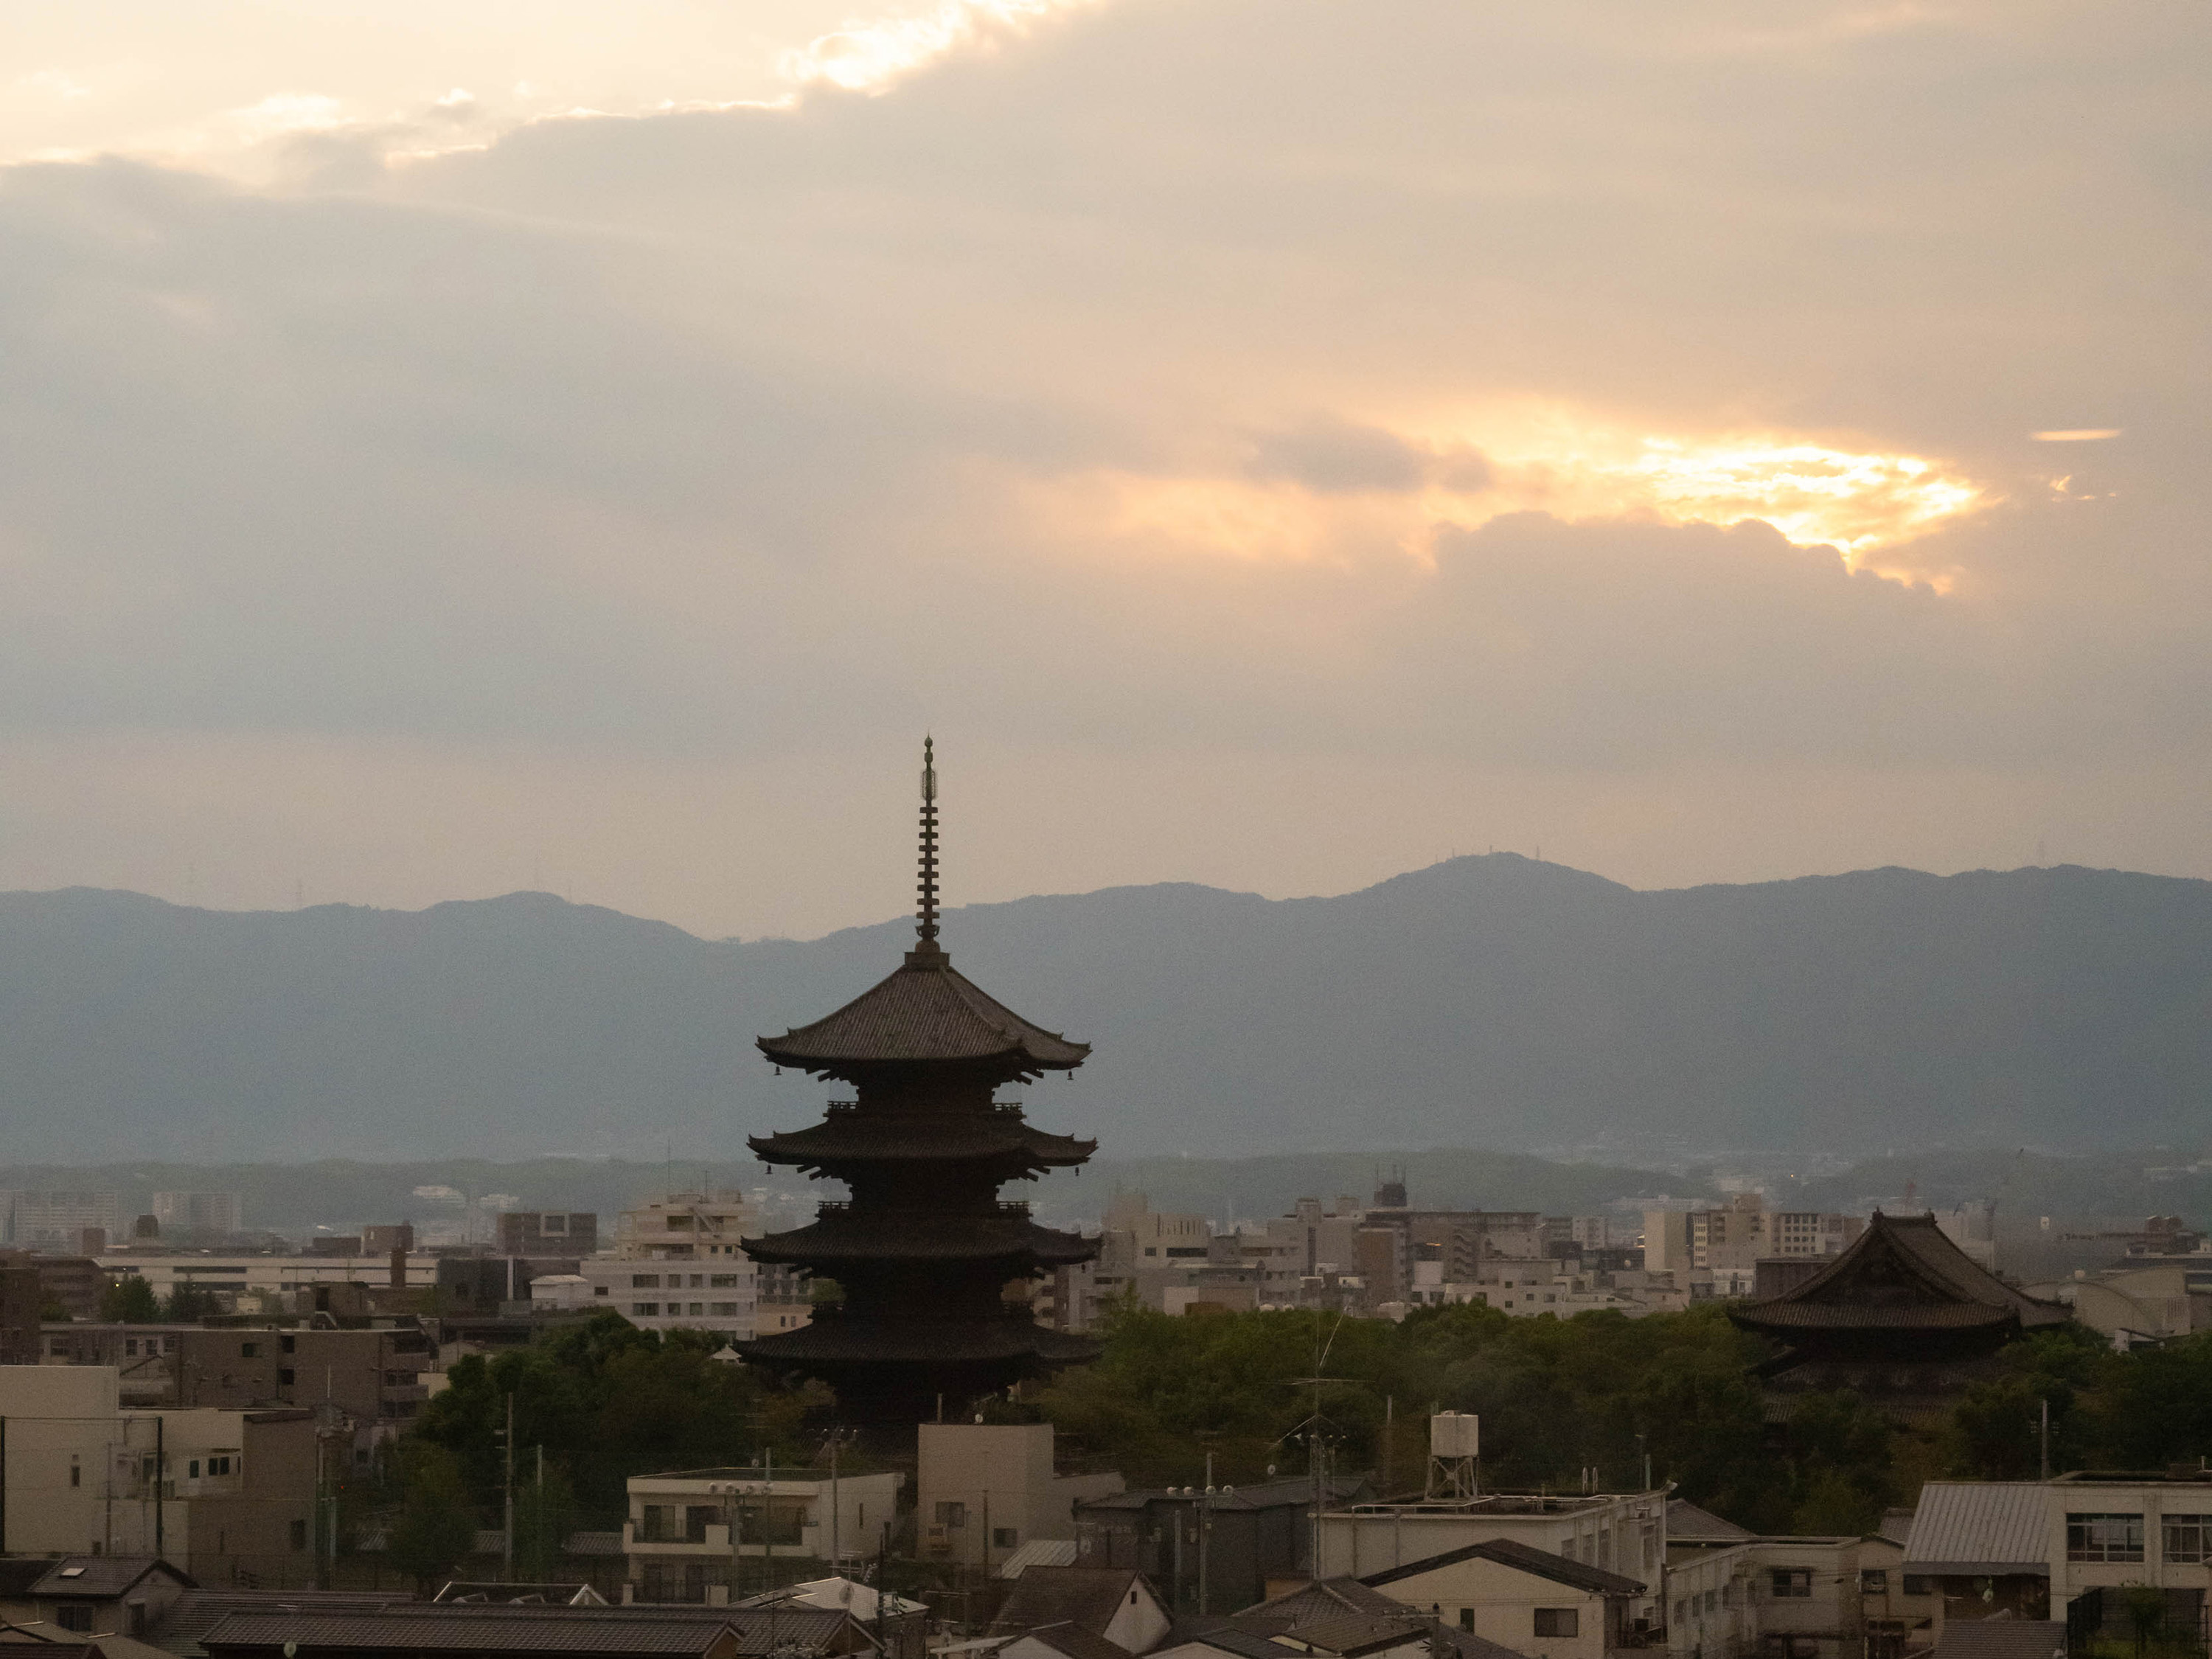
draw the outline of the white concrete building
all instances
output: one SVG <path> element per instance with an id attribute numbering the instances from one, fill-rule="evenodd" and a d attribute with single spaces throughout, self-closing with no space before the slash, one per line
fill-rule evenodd
<path id="1" fill-rule="evenodd" d="M 579 1306 L 611 1309 L 641 1328 L 663 1331 L 682 1328 L 711 1331 L 734 1340 L 750 1340 L 756 1332 L 757 1276 L 750 1260 L 741 1255 L 701 1259 L 623 1259 L 595 1257 L 580 1263 L 578 1275 L 586 1287 L 584 1291 L 569 1291 Z"/>
<path id="2" fill-rule="evenodd" d="M 920 1425 L 917 1485 L 919 1547 L 924 1559 L 990 1569 L 1034 1540 L 1075 1540 L 1074 1504 L 1123 1492 L 1126 1485 L 1119 1473 L 1062 1477 L 1054 1473 L 1054 1433 L 1050 1425 L 924 1424 Z"/>
<path id="3" fill-rule="evenodd" d="M 896 1498 L 905 1477 L 894 1472 L 853 1475 L 833 1480 L 830 1473 L 806 1468 L 789 1473 L 754 1466 L 683 1471 L 630 1478 L 623 1543 L 629 1566 L 623 1601 L 723 1605 L 797 1577 L 823 1563 L 862 1563 L 876 1555 L 886 1526 L 895 1522 Z"/>

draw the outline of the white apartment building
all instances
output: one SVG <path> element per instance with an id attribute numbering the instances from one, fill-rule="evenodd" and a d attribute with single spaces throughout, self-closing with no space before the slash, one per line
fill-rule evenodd
<path id="1" fill-rule="evenodd" d="M 0 1190 L 0 1220 L 4 1220 L 7 1242 L 18 1246 L 76 1251 L 80 1235 L 87 1229 L 100 1229 L 111 1239 L 123 1231 L 119 1194 L 114 1192 L 46 1190 Z"/>
<path id="2" fill-rule="evenodd" d="M 641 1328 L 662 1331 L 682 1328 L 711 1331 L 734 1340 L 749 1340 L 755 1334 L 757 1312 L 757 1273 L 750 1261 L 741 1254 L 731 1258 L 715 1257 L 696 1261 L 593 1257 L 580 1263 L 577 1276 L 587 1289 L 580 1294 L 569 1286 L 568 1295 L 576 1305 L 611 1309 Z"/>
<path id="3" fill-rule="evenodd" d="M 732 1192 L 676 1193 L 618 1213 L 614 1252 L 621 1260 L 712 1261 L 745 1259 L 740 1240 L 749 1231 L 758 1231 L 760 1222 L 743 1194 Z"/>
<path id="4" fill-rule="evenodd" d="M 629 1478 L 623 1544 L 629 1564 L 624 1602 L 676 1602 L 720 1606 L 791 1579 L 820 1576 L 819 1564 L 861 1563 L 875 1557 L 886 1527 L 895 1523 L 897 1495 L 905 1477 L 895 1472 L 834 1477 L 812 1468 L 787 1473 L 757 1465 L 682 1471 Z"/>

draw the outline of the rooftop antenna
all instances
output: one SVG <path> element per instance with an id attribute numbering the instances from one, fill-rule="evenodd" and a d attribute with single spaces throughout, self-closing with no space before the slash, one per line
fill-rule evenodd
<path id="1" fill-rule="evenodd" d="M 933 738 L 926 736 L 921 787 L 919 879 L 918 944 L 908 959 L 915 965 L 941 962 L 945 954 L 938 943 L 938 860 L 937 778 L 933 764 Z"/>

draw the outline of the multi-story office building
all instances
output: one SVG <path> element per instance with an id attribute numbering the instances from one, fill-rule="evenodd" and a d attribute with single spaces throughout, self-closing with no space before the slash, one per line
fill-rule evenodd
<path id="1" fill-rule="evenodd" d="M 586 1257 L 598 1251 L 598 1215 L 594 1212 L 514 1211 L 501 1213 L 498 1218 L 498 1250 L 504 1255 L 529 1257 Z"/>
<path id="2" fill-rule="evenodd" d="M 244 1231 L 241 1194 L 234 1192 L 185 1191 L 157 1191 L 152 1194 L 150 1212 L 155 1218 L 163 1238 L 173 1240 L 180 1237 L 227 1237 Z"/>
<path id="3" fill-rule="evenodd" d="M 83 1233 L 97 1229 L 108 1239 L 121 1235 L 123 1225 L 118 1194 L 114 1192 L 52 1190 L 0 1190 L 0 1209 L 4 1209 L 7 1242 L 23 1248 L 78 1250 Z"/>

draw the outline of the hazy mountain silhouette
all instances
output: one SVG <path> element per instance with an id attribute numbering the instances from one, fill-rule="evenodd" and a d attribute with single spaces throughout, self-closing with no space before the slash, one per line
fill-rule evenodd
<path id="1" fill-rule="evenodd" d="M 945 933 L 956 964 L 1030 1018 L 1096 1044 L 1091 1066 L 1030 1091 L 1033 1116 L 1099 1135 L 1107 1154 L 1231 1154 L 1399 1146 L 1808 1146 L 1845 1151 L 1965 1143 L 2090 1147 L 2203 1139 L 2212 1087 L 2212 883 L 2069 867 L 1933 877 L 1894 868 L 1779 883 L 1641 893 L 1577 871 L 1502 854 L 1455 860 L 1341 896 L 1280 902 L 1181 884 L 1027 899 L 951 912 Z M 71 890 L 0 896 L 0 1161 L 526 1156 L 544 1152 L 731 1158 L 746 1133 L 803 1121 L 826 1090 L 763 1065 L 750 1038 L 826 1012 L 894 967 L 909 932 L 903 921 L 804 941 L 707 942 L 668 926 L 532 893 L 399 914 L 336 906 L 273 913 L 202 912 L 127 893 Z"/>

